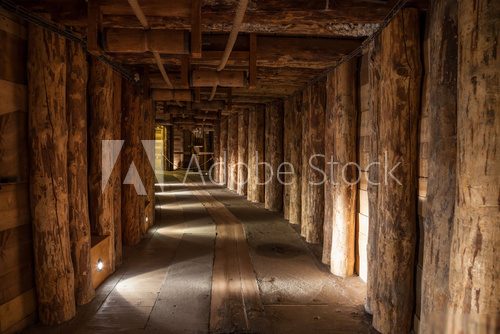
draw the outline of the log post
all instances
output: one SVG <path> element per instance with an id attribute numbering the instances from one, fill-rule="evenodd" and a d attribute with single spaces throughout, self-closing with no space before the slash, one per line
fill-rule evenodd
<path id="1" fill-rule="evenodd" d="M 377 217 L 378 197 L 379 170 L 376 165 L 370 164 L 378 162 L 379 148 L 379 133 L 380 99 L 380 37 L 378 37 L 371 43 L 368 55 L 368 64 L 369 94 L 368 125 L 369 129 L 368 134 L 370 144 L 369 147 L 369 158 L 368 165 L 363 166 L 368 174 L 367 187 L 369 211 L 368 241 L 367 244 L 367 295 L 365 307 L 365 311 L 370 314 L 373 314 L 375 299 L 375 288 L 378 276 L 377 273 L 378 267 L 377 263 L 378 259 L 378 251 L 377 247 L 378 235 L 378 221 Z"/>
<path id="2" fill-rule="evenodd" d="M 219 183 L 220 181 L 219 177 L 220 169 L 221 156 L 220 145 L 220 116 L 219 114 L 219 119 L 215 122 L 214 126 L 213 139 L 213 153 L 214 151 L 213 159 L 213 163 L 210 176 L 214 182 Z"/>
<path id="3" fill-rule="evenodd" d="M 333 114 L 333 140 L 335 146 L 332 157 L 333 162 L 340 164 L 327 166 L 333 168 L 333 185 L 331 194 L 325 194 L 325 202 L 331 202 L 332 207 L 331 230 L 324 232 L 330 234 L 331 245 L 330 270 L 335 275 L 343 277 L 351 276 L 354 272 L 355 254 L 356 206 L 358 171 L 356 166 L 357 156 L 357 115 L 356 92 L 356 62 L 352 60 L 342 64 L 330 75 L 334 81 L 333 90 L 334 97 Z"/>
<path id="4" fill-rule="evenodd" d="M 155 183 L 154 164 L 155 148 L 154 144 L 150 146 L 146 144 L 143 147 L 143 153 L 142 180 L 143 180 L 147 195 L 144 199 L 144 210 L 143 234 L 147 233 L 148 229 L 154 224 L 155 208 Z M 154 143 L 155 135 L 155 115 L 149 88 L 149 79 L 147 78 L 144 83 L 143 92 L 143 107 L 143 121 L 141 140 Z"/>
<path id="5" fill-rule="evenodd" d="M 114 168 L 112 172 L 111 181 L 113 185 L 114 192 L 113 197 L 113 213 L 115 245 L 114 243 L 115 251 L 115 266 L 119 266 L 122 262 L 122 218 L 121 211 L 122 213 L 121 198 L 121 186 L 122 182 L 121 173 L 121 159 L 119 157 L 115 163 Z M 121 133 L 122 94 L 122 78 L 118 73 L 114 73 L 113 76 L 113 123 L 113 140 L 122 140 Z"/>
<path id="6" fill-rule="evenodd" d="M 30 23 L 28 35 L 28 56 L 29 122 L 31 161 L 30 176 L 30 196 L 33 236 L 37 306 L 40 320 L 43 324 L 52 325 L 61 323 L 70 319 L 75 315 L 74 272 L 72 264 L 69 225 L 68 188 L 67 158 L 68 128 L 66 109 L 66 58 L 65 39 Z"/>
<path id="7" fill-rule="evenodd" d="M 112 182 L 103 183 L 103 172 L 108 168 L 112 166 L 110 150 L 103 151 L 103 142 L 106 140 L 112 140 L 114 135 L 113 132 L 113 71 L 109 66 L 93 58 L 91 61 L 90 72 L 89 93 L 90 99 L 89 136 L 91 139 L 90 143 L 89 166 L 89 196 L 90 220 L 93 233 L 100 236 L 109 236 L 111 245 L 114 245 L 114 234 L 113 205 L 114 191 Z M 111 271 L 114 271 L 115 265 L 115 256 L 114 247 L 110 247 Z"/>
<path id="8" fill-rule="evenodd" d="M 140 242 L 142 236 L 141 225 L 143 218 L 143 207 L 141 203 L 144 200 L 139 196 L 141 181 L 138 168 L 139 168 L 142 160 L 142 149 L 140 139 L 140 128 L 142 117 L 141 113 L 142 93 L 139 87 L 128 81 L 123 81 L 122 108 L 122 135 L 124 142 L 122 153 L 122 212 L 123 242 L 128 245 L 134 245 Z M 134 186 L 134 182 L 140 188 L 138 189 Z"/>
<path id="9" fill-rule="evenodd" d="M 228 175 L 227 188 L 230 190 L 235 191 L 237 190 L 238 174 L 237 162 L 238 162 L 238 113 L 233 113 L 228 116 L 228 133 L 227 137 L 228 165 Z"/>
<path id="10" fill-rule="evenodd" d="M 289 166 L 292 147 L 292 143 L 291 140 L 295 134 L 293 127 L 294 118 L 293 105 L 293 97 L 290 97 L 284 100 L 284 127 L 283 140 L 284 160 L 285 164 L 283 167 L 283 171 L 285 174 L 283 177 L 284 182 L 283 191 L 283 215 L 285 220 L 289 220 L 290 202 L 290 192 L 292 175 L 288 174 L 292 172 L 290 166 Z"/>
<path id="11" fill-rule="evenodd" d="M 327 176 L 327 180 L 324 186 L 324 194 L 325 198 L 324 209 L 323 239 L 322 258 L 322 262 L 325 264 L 330 265 L 330 261 L 332 252 L 332 232 L 334 204 L 333 200 L 334 182 L 338 182 L 333 174 L 333 170 L 334 166 L 330 165 L 334 158 L 335 144 L 334 140 L 335 134 L 335 108 L 336 102 L 335 79 L 335 71 L 327 75 L 326 88 L 325 128 L 325 172 Z"/>
<path id="12" fill-rule="evenodd" d="M 443 326 L 449 299 L 448 281 L 451 238 L 455 205 L 456 183 L 456 163 L 457 149 L 456 145 L 457 101 L 457 2 L 449 0 L 440 0 L 432 2 L 428 22 L 428 33 L 429 47 L 425 55 L 428 60 L 427 82 L 429 95 L 429 148 L 428 181 L 426 207 L 426 217 L 424 223 L 424 236 L 420 328 L 421 333 L 445 332 Z"/>
<path id="13" fill-rule="evenodd" d="M 302 194 L 301 235 L 305 238 L 308 243 L 318 244 L 322 242 L 324 213 L 324 184 L 325 178 L 324 169 L 325 163 L 324 156 L 325 124 L 326 90 L 326 81 L 320 80 L 307 88 L 304 92 L 303 99 L 303 107 L 307 115 L 304 120 L 305 133 L 303 133 L 303 144 L 304 146 L 302 160 L 303 171 L 302 190 Z"/>
<path id="14" fill-rule="evenodd" d="M 228 169 L 228 159 L 227 155 L 228 147 L 227 149 L 228 139 L 228 117 L 223 117 L 225 118 L 221 118 L 220 125 L 220 136 L 219 140 L 220 154 L 219 177 L 219 183 L 223 185 L 227 185 Z"/>
<path id="15" fill-rule="evenodd" d="M 498 246 L 500 242 L 500 212 L 499 208 L 500 178 L 500 153 L 499 146 L 500 124 L 498 90 L 500 61 L 497 55 L 499 42 L 498 38 L 500 2 L 496 1 L 467 1 L 459 0 L 458 5 L 458 67 L 457 140 L 457 177 L 458 183 L 455 214 L 451 248 L 449 283 L 451 308 L 448 332 L 459 333 L 494 333 L 499 331 L 499 318 L 500 306 L 498 284 L 499 279 L 498 262 Z"/>
<path id="16" fill-rule="evenodd" d="M 421 79 L 419 23 L 418 9 L 402 9 L 381 34 L 380 66 L 381 74 L 380 116 L 378 121 L 380 139 L 379 144 L 379 160 L 382 164 L 379 170 L 384 176 L 379 185 L 377 214 L 378 218 L 377 263 L 377 280 L 375 288 L 375 303 L 373 313 L 373 327 L 382 333 L 406 333 L 410 331 L 414 304 L 414 269 L 416 242 L 416 219 L 417 135 Z M 385 174 L 385 170 L 393 172 Z"/>
<path id="17" fill-rule="evenodd" d="M 69 225 L 72 259 L 75 277 L 75 298 L 78 305 L 86 304 L 94 298 L 95 292 L 92 284 L 90 255 L 91 243 L 88 196 L 87 163 L 87 91 L 88 69 L 86 55 L 81 46 L 74 42 L 67 42 L 67 62 L 66 103 L 69 133 L 68 134 L 68 190 L 69 212 Z"/>
<path id="18" fill-rule="evenodd" d="M 297 225 L 301 223 L 301 190 L 302 156 L 302 118 L 304 114 L 302 108 L 302 94 L 296 94 L 292 96 L 292 123 L 291 127 L 294 134 L 289 138 L 290 142 L 290 162 L 293 167 L 293 173 L 291 176 L 289 194 L 289 222 Z"/>
<path id="19" fill-rule="evenodd" d="M 277 174 L 281 172 L 280 167 L 283 161 L 283 102 L 279 100 L 266 105 L 265 117 L 265 160 L 268 165 L 265 169 L 265 208 L 269 210 L 278 212 L 282 210 L 283 202 L 283 175 Z"/>
<path id="20" fill-rule="evenodd" d="M 238 175 L 237 194 L 244 196 L 247 194 L 248 172 L 248 134 L 249 114 L 248 110 L 239 110 L 238 115 L 238 172 L 237 170 Z"/>
<path id="21" fill-rule="evenodd" d="M 265 106 L 259 104 L 250 112 L 249 116 L 248 139 L 248 163 L 249 167 L 248 174 L 248 188 L 247 197 L 249 201 L 263 203 L 265 199 L 264 196 L 264 181 L 265 173 L 263 164 L 258 164 L 264 161 L 265 126 Z"/>

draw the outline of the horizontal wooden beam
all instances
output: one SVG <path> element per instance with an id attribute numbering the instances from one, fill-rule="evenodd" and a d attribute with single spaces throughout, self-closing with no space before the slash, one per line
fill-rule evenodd
<path id="1" fill-rule="evenodd" d="M 152 97 L 153 101 L 183 101 L 188 102 L 192 101 L 192 95 L 190 90 L 183 90 L 163 89 L 153 89 L 152 92 Z"/>
<path id="2" fill-rule="evenodd" d="M 156 0 L 142 0 L 140 3 L 142 10 L 146 16 L 157 16 L 175 18 L 173 17 L 182 18 L 190 18 L 191 12 L 191 0 L 178 0 L 174 1 Z M 106 0 L 100 0 L 101 10 L 104 15 L 135 15 L 132 9 L 126 1 Z"/>
<path id="3" fill-rule="evenodd" d="M 107 29 L 105 32 L 105 51 L 110 52 L 143 53 L 153 51 L 161 53 L 179 55 L 189 54 L 189 32 L 180 30 L 176 31 L 166 30 L 150 30 L 128 29 Z"/>
<path id="4" fill-rule="evenodd" d="M 225 70 L 219 72 L 215 70 L 194 70 L 192 73 L 192 87 L 212 87 L 216 86 L 227 87 L 246 87 L 246 73 L 243 71 L 233 71 Z"/>

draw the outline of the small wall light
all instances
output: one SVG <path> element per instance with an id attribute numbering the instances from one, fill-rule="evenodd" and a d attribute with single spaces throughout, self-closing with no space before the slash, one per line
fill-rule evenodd
<path id="1" fill-rule="evenodd" d="M 104 264 L 102 260 L 100 259 L 98 259 L 97 264 L 97 271 L 99 272 L 103 270 L 104 266 Z"/>
<path id="2" fill-rule="evenodd" d="M 149 220 L 149 219 L 146 215 L 145 220 L 146 224 Z"/>

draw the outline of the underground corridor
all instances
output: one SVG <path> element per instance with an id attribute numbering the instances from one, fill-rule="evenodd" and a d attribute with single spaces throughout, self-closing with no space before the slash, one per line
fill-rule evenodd
<path id="1" fill-rule="evenodd" d="M 500 189 L 499 44 L 500 1 L 486 0 L 19 0 L 0 0 L 0 334 L 134 333 L 266 333 L 500 334 Z"/>

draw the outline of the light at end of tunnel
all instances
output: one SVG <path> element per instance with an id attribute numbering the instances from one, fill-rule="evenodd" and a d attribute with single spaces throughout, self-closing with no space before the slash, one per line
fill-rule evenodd
<path id="1" fill-rule="evenodd" d="M 97 271 L 99 272 L 103 270 L 104 266 L 104 264 L 102 260 L 100 259 L 98 259 L 97 264 Z"/>

